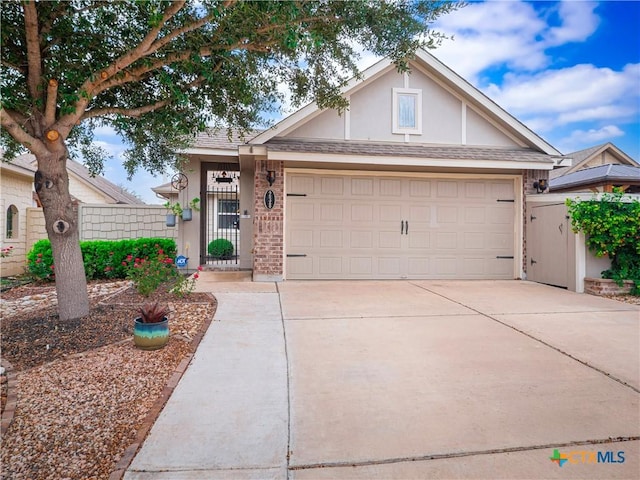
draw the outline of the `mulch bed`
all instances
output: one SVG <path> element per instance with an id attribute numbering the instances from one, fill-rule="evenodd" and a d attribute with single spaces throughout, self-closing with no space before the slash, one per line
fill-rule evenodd
<path id="1" fill-rule="evenodd" d="M 138 309 L 145 303 L 151 302 L 170 303 L 205 303 L 211 301 L 211 297 L 204 293 L 193 293 L 182 298 L 168 292 L 166 287 L 161 287 L 148 297 L 144 297 L 132 287 L 108 298 L 99 298 L 91 300 L 91 309 L 88 316 L 70 321 L 61 321 L 54 306 L 44 307 L 37 310 L 11 316 L 3 319 L 0 330 L 2 338 L 2 356 L 12 363 L 15 370 L 19 371 L 37 366 L 70 355 L 93 349 L 129 338 L 133 331 L 133 319 L 139 316 Z M 25 296 L 48 292 L 55 288 L 49 285 L 41 286 L 22 286 L 2 294 L 3 300 L 13 300 Z"/>
<path id="2" fill-rule="evenodd" d="M 215 311 L 216 301 L 210 294 L 193 293 L 182 299 L 162 288 L 146 299 L 125 284 L 91 300 L 90 314 L 78 320 L 65 322 L 60 320 L 51 301 L 55 288 L 50 285 L 21 286 L 2 293 L 2 301 L 22 300 L 26 296 L 35 296 L 37 303 L 30 307 L 5 309 L 1 326 L 3 363 L 11 362 L 9 401 L 7 403 L 7 382 L 2 383 L 3 430 L 0 479 L 35 480 L 54 478 L 77 478 L 98 479 L 119 478 L 142 440 L 168 397 L 167 382 L 186 366 Z M 171 336 L 167 345 L 160 350 L 146 351 L 137 349 L 132 342 L 133 319 L 142 303 L 156 301 L 169 305 Z M 5 416 L 10 423 L 6 427 Z"/>

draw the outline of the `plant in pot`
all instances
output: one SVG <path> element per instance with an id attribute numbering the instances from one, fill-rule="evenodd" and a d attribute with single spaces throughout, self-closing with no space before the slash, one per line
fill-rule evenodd
<path id="1" fill-rule="evenodd" d="M 174 203 L 167 201 L 163 206 L 168 209 L 170 213 L 166 214 L 166 226 L 172 227 L 176 225 L 176 218 L 182 215 L 183 209 L 179 202 Z"/>
<path id="2" fill-rule="evenodd" d="M 141 316 L 134 319 L 134 342 L 137 347 L 144 350 L 153 350 L 161 348 L 168 343 L 169 335 L 168 316 L 169 311 L 168 307 L 162 306 L 157 302 L 153 303 L 145 303 L 139 310 Z"/>
<path id="3" fill-rule="evenodd" d="M 188 207 L 186 207 L 182 210 L 181 217 L 183 221 L 188 221 L 192 220 L 192 211 L 198 211 L 200 210 L 199 206 L 200 202 L 200 198 L 196 197 L 189 202 Z"/>

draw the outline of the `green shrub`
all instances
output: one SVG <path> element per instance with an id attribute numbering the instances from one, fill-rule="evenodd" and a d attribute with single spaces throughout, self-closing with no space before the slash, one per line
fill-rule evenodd
<path id="1" fill-rule="evenodd" d="M 86 276 L 87 280 L 104 279 L 127 279 L 128 265 L 126 260 L 129 255 L 135 258 L 152 258 L 156 256 L 158 248 L 162 249 L 165 255 L 171 258 L 175 258 L 177 249 L 174 239 L 158 238 L 142 238 L 111 241 L 84 241 L 80 242 Z M 27 273 L 38 280 L 54 280 L 53 258 L 49 239 L 37 241 L 27 255 Z"/>
<path id="2" fill-rule="evenodd" d="M 233 255 L 234 249 L 233 243 L 226 239 L 222 238 L 218 238 L 210 242 L 207 250 L 210 255 L 216 258 L 227 258 Z"/>
<path id="3" fill-rule="evenodd" d="M 640 295 L 640 202 L 636 200 L 630 201 L 624 198 L 624 193 L 616 192 L 612 194 L 604 194 L 600 200 L 577 201 L 567 200 L 573 229 L 576 233 L 580 231 L 585 234 L 587 246 L 597 257 L 608 256 L 611 260 L 611 268 L 602 272 L 602 277 L 615 280 L 620 287 L 625 279 L 634 281 L 633 294 Z"/>

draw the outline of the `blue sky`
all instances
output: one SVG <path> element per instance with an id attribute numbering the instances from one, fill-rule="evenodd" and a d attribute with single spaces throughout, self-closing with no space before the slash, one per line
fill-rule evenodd
<path id="1" fill-rule="evenodd" d="M 637 29 L 640 24 L 640 1 L 603 1 L 527 2 L 510 0 L 505 1 L 475 2 L 438 20 L 434 28 L 454 37 L 432 53 L 564 154 L 607 142 L 612 142 L 636 160 L 640 160 L 640 36 Z M 107 162 L 104 177 L 133 191 L 150 203 L 161 203 L 149 189 L 167 180 L 144 172 L 138 173 L 130 183 L 121 165 L 123 147 L 117 137 L 106 128 L 97 132 L 96 139 L 116 158 Z M 359 64 L 364 69 L 376 61 L 375 57 L 364 54 Z"/>

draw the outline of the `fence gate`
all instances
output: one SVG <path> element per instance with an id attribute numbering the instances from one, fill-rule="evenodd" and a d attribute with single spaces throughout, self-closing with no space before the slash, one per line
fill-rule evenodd
<path id="1" fill-rule="evenodd" d="M 201 214 L 201 256 L 200 263 L 209 267 L 230 268 L 236 268 L 239 263 L 240 234 L 239 225 L 239 205 L 238 172 L 218 168 L 217 170 L 207 169 L 203 173 L 202 198 L 207 200 L 202 201 Z"/>

